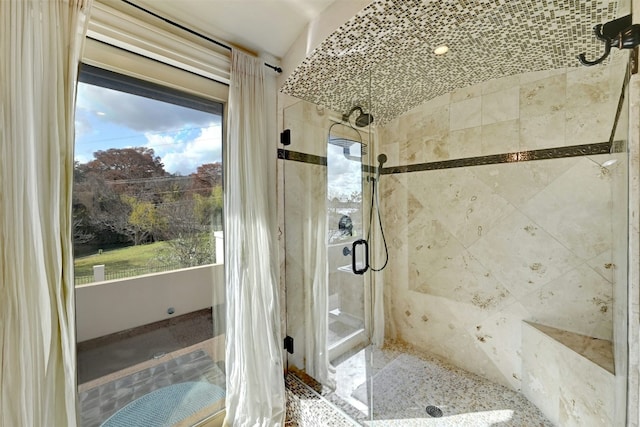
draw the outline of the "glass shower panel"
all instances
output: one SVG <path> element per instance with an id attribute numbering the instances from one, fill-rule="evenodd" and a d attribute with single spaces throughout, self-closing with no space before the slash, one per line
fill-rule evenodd
<path id="1" fill-rule="evenodd" d="M 286 334 L 294 345 L 287 357 L 288 370 L 303 379 L 310 377 L 324 386 L 331 399 L 357 418 L 364 418 L 368 415 L 367 393 L 368 358 L 364 349 L 369 344 L 367 274 L 353 274 L 354 243 L 366 238 L 366 224 L 368 217 L 363 208 L 367 203 L 366 175 L 363 171 L 363 161 L 367 160 L 366 130 L 347 125 L 342 119 L 343 112 L 335 112 L 305 101 L 296 101 L 283 110 L 283 128 L 289 131 L 291 143 L 279 149 L 284 243 L 284 276 L 286 291 Z M 366 262 L 364 244 L 357 242 L 355 252 L 356 269 L 362 269 Z M 354 395 L 358 387 L 363 389 L 362 393 Z"/>
<path id="2" fill-rule="evenodd" d="M 328 244 L 327 248 L 329 276 L 329 355 L 332 360 L 366 341 L 365 326 L 364 275 L 354 273 L 354 264 L 357 271 L 363 269 L 366 263 L 365 251 L 357 242 L 366 238 L 363 221 L 363 186 L 362 159 L 366 154 L 366 147 L 361 143 L 362 137 L 356 129 L 336 122 L 330 129 L 327 148 L 327 204 Z"/>
<path id="3" fill-rule="evenodd" d="M 629 75 L 630 61 L 628 55 L 623 52 L 615 55 L 612 63 L 616 64 L 610 75 L 611 85 L 612 90 L 620 94 L 616 116 L 611 133 L 610 142 L 612 146 L 610 156 L 602 163 L 603 173 L 607 173 L 611 178 L 612 203 L 611 216 L 613 243 L 612 249 L 613 273 L 613 350 L 615 378 L 615 422 L 620 425 L 624 425 L 626 421 L 627 379 L 628 369 L 627 340 L 628 332 L 627 317 L 628 291 L 628 257 L 627 253 L 629 245 L 629 188 L 628 184 L 629 170 L 629 149 L 628 145 L 629 137 Z"/>

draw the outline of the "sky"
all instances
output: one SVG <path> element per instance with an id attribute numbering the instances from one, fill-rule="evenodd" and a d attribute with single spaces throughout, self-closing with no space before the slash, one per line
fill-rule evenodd
<path id="1" fill-rule="evenodd" d="M 188 175 L 194 172 L 200 164 L 222 161 L 222 144 L 221 117 L 207 113 L 143 97 L 84 83 L 79 83 L 76 105 L 76 133 L 75 160 L 83 164 L 92 160 L 94 152 L 111 148 L 146 147 L 154 149 L 156 155 L 161 158 L 166 171 L 173 174 Z M 352 193 L 361 191 L 362 185 L 361 163 L 345 158 L 342 147 L 328 144 L 327 148 L 328 166 L 328 195 L 330 199 L 334 198 L 347 199 Z M 358 142 L 351 145 L 351 155 L 360 156 L 360 151 Z"/>
<path id="2" fill-rule="evenodd" d="M 327 144 L 327 192 L 329 200 L 335 197 L 339 199 L 348 199 L 353 192 L 362 192 L 362 163 L 345 157 L 343 148 L 332 144 Z M 354 143 L 350 148 L 350 155 L 360 157 L 360 144 Z"/>
<path id="3" fill-rule="evenodd" d="M 187 175 L 195 171 L 200 164 L 222 161 L 222 142 L 221 117 L 216 115 L 155 100 L 84 83 L 79 83 L 76 105 L 76 133 L 75 160 L 83 164 L 92 160 L 94 152 L 111 148 L 125 148 L 142 146 L 154 149 L 156 155 L 160 156 L 167 172 L 183 175 Z"/>

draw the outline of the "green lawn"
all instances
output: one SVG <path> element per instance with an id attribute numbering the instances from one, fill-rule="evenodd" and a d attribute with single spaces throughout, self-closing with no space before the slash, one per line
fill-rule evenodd
<path id="1" fill-rule="evenodd" d="M 134 246 L 118 249 L 106 250 L 99 254 L 76 258 L 74 263 L 75 267 L 75 276 L 88 276 L 93 275 L 93 265 L 105 265 L 105 270 L 110 271 L 117 271 L 147 267 L 150 263 L 157 264 L 153 261 L 157 256 L 159 250 L 168 246 L 166 242 L 156 242 L 154 243 Z"/>

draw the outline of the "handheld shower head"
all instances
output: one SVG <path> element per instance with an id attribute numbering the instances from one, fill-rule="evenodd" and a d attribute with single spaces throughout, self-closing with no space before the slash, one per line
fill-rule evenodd
<path id="1" fill-rule="evenodd" d="M 387 160 L 387 156 L 383 153 L 382 153 L 378 155 L 377 159 L 379 163 L 376 172 L 376 176 L 375 181 L 378 182 L 380 177 L 381 171 L 383 165 Z"/>

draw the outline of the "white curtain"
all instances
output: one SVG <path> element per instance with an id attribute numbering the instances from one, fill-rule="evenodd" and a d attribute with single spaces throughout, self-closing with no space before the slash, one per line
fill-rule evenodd
<path id="1" fill-rule="evenodd" d="M 327 216 L 326 168 L 324 168 L 325 176 L 314 175 L 310 169 L 318 166 L 303 165 L 308 171 L 305 177 L 305 183 L 310 189 L 309 193 L 305 200 L 294 201 L 294 203 L 304 202 L 304 208 L 301 214 L 302 228 L 300 238 L 303 246 L 302 253 L 303 262 L 302 267 L 305 309 L 305 372 L 321 383 L 331 388 L 335 388 L 335 368 L 330 365 L 328 346 L 328 325 L 329 303 L 328 264 L 327 249 L 328 245 Z"/>
<path id="2" fill-rule="evenodd" d="M 73 270 L 71 224 L 75 91 L 78 65 L 91 0 L 14 0 L 0 2 L 0 427 L 76 426 L 76 376 Z"/>
<path id="3" fill-rule="evenodd" d="M 250 426 L 276 427 L 284 425 L 285 401 L 282 355 L 282 344 L 273 241 L 268 201 L 269 187 L 267 161 L 275 160 L 275 153 L 267 151 L 266 110 L 263 62 L 234 49 L 232 53 L 232 63 L 229 99 L 228 142 L 225 152 L 225 269 L 227 284 L 227 317 L 226 340 L 227 389 L 225 425 L 237 427 Z"/>

